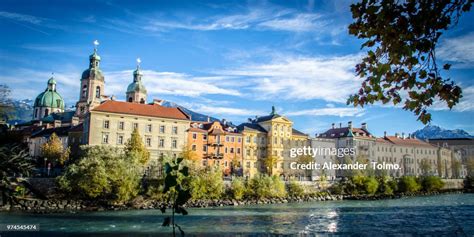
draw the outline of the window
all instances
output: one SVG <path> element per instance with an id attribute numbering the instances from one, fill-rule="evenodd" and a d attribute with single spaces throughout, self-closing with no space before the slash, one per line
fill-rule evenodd
<path id="1" fill-rule="evenodd" d="M 229 138 L 231 137 L 227 136 L 226 137 L 226 142 L 229 142 Z"/>
<path id="2" fill-rule="evenodd" d="M 203 140 L 206 141 L 207 139 L 207 134 L 203 134 Z"/>
<path id="3" fill-rule="evenodd" d="M 82 98 L 86 98 L 87 94 L 87 85 L 84 85 L 82 91 Z"/>
<path id="4" fill-rule="evenodd" d="M 178 127 L 177 126 L 173 126 L 172 131 L 173 134 L 178 134 Z"/>
<path id="5" fill-rule="evenodd" d="M 203 151 L 206 152 L 207 152 L 207 145 L 203 145 Z"/>
<path id="6" fill-rule="evenodd" d="M 133 100 L 133 98 L 131 97 L 129 97 L 128 102 L 132 102 Z"/>
<path id="7" fill-rule="evenodd" d="M 45 109 L 45 116 L 48 116 L 49 114 L 49 109 Z"/>
<path id="8" fill-rule="evenodd" d="M 196 133 L 192 133 L 192 139 L 195 140 L 197 139 L 197 134 Z"/>
<path id="9" fill-rule="evenodd" d="M 165 142 L 164 138 L 159 138 L 159 147 L 164 147 Z"/>
<path id="10" fill-rule="evenodd" d="M 192 146 L 192 151 L 196 151 L 196 145 L 194 143 Z"/>
<path id="11" fill-rule="evenodd" d="M 230 153 L 234 153 L 234 148 L 230 148 Z"/>
<path id="12" fill-rule="evenodd" d="M 100 86 L 97 86 L 96 89 L 96 93 L 95 91 L 96 95 L 96 98 L 100 98 L 101 94 L 100 90 Z"/>
<path id="13" fill-rule="evenodd" d="M 226 167 L 228 166 L 228 162 L 226 160 L 224 163 L 225 168 Z"/>
<path id="14" fill-rule="evenodd" d="M 122 145 L 123 143 L 123 135 L 119 135 L 117 138 L 117 144 Z"/>
<path id="15" fill-rule="evenodd" d="M 149 124 L 147 126 L 147 132 L 150 133 L 152 132 L 152 126 L 153 125 Z"/>
<path id="16" fill-rule="evenodd" d="M 240 148 L 237 148 L 237 154 L 240 154 L 241 151 Z"/>
<path id="17" fill-rule="evenodd" d="M 255 136 L 253 140 L 254 143 L 257 143 L 257 137 Z"/>
<path id="18" fill-rule="evenodd" d="M 120 121 L 118 125 L 119 130 L 124 130 L 124 122 L 122 121 Z"/>
<path id="19" fill-rule="evenodd" d="M 238 139 L 238 143 L 241 143 L 241 138 L 239 137 Z"/>
<path id="20" fill-rule="evenodd" d="M 138 129 L 138 123 L 133 123 L 133 129 Z"/>
<path id="21" fill-rule="evenodd" d="M 160 125 L 160 129 L 159 132 L 161 133 L 165 133 L 165 126 L 164 125 Z"/>
<path id="22" fill-rule="evenodd" d="M 246 164 L 246 168 L 250 168 L 250 161 L 247 161 Z"/>
<path id="23" fill-rule="evenodd" d="M 177 141 L 178 140 L 174 139 L 172 141 L 172 148 L 177 148 Z"/>
<path id="24" fill-rule="evenodd" d="M 228 153 L 228 149 L 229 148 L 225 147 L 225 153 Z"/>
<path id="25" fill-rule="evenodd" d="M 257 162 L 254 162 L 254 168 L 257 168 Z"/>
<path id="26" fill-rule="evenodd" d="M 235 142 L 235 137 L 231 137 L 231 142 Z"/>
<path id="27" fill-rule="evenodd" d="M 151 145 L 151 139 L 152 138 L 148 137 L 146 139 L 146 144 L 149 148 Z"/>
<path id="28" fill-rule="evenodd" d="M 110 122 L 107 120 L 105 120 L 103 126 L 103 128 L 108 129 L 109 127 Z"/>
<path id="29" fill-rule="evenodd" d="M 102 143 L 107 144 L 108 144 L 109 135 L 105 133 L 103 133 L 102 138 L 102 140 L 103 138 Z"/>
<path id="30" fill-rule="evenodd" d="M 250 143 L 250 136 L 246 136 L 246 142 L 249 143 Z"/>

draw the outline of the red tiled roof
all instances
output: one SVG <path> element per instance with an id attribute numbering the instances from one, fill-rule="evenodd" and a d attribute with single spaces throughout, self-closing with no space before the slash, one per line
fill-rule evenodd
<path id="1" fill-rule="evenodd" d="M 395 136 L 387 136 L 384 138 L 396 145 L 405 146 L 417 146 L 434 147 L 434 146 L 428 143 L 415 138 L 405 138 L 405 139 Z"/>
<path id="2" fill-rule="evenodd" d="M 189 116 L 178 108 L 170 108 L 155 104 L 144 104 L 125 102 L 109 100 L 104 102 L 92 110 L 93 111 L 114 113 L 136 115 L 153 117 L 168 118 L 185 120 L 189 120 Z"/>
<path id="3" fill-rule="evenodd" d="M 203 133 L 207 133 L 208 131 L 203 129 L 191 127 L 191 128 L 188 129 L 188 132 L 196 132 Z"/>

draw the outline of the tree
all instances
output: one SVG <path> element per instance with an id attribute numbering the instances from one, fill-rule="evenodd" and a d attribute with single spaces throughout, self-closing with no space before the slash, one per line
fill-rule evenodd
<path id="1" fill-rule="evenodd" d="M 11 118 L 14 110 L 14 108 L 11 102 L 10 95 L 11 91 L 8 86 L 3 84 L 4 85 L 0 85 L 0 120 L 4 120 L 5 121 Z"/>
<path id="2" fill-rule="evenodd" d="M 421 185 L 424 191 L 428 191 L 429 192 L 433 191 L 437 191 L 441 190 L 444 186 L 444 182 L 442 181 L 440 177 L 432 176 L 424 176 L 421 181 Z"/>
<path id="3" fill-rule="evenodd" d="M 270 156 L 267 157 L 264 162 L 265 165 L 267 170 L 267 174 L 269 175 L 273 175 L 273 170 L 275 166 L 276 166 L 278 161 L 278 158 L 279 157 L 270 155 Z"/>
<path id="4" fill-rule="evenodd" d="M 301 164 L 308 164 L 314 161 L 314 159 L 313 157 L 308 155 L 303 155 L 305 156 L 299 156 L 298 161 Z M 303 171 L 305 176 L 307 177 L 311 177 L 312 173 L 312 170 L 308 169 L 306 169 Z"/>
<path id="5" fill-rule="evenodd" d="M 222 170 L 218 167 L 208 167 L 205 169 L 199 170 L 194 173 L 192 173 L 192 177 L 190 181 L 190 186 L 192 198 L 196 200 L 203 199 L 219 199 L 224 192 L 224 183 L 222 177 Z"/>
<path id="6" fill-rule="evenodd" d="M 445 102 L 450 109 L 457 104 L 462 96 L 462 89 L 448 78 L 444 78 L 441 74 L 442 70 L 446 71 L 450 69 L 450 64 L 445 64 L 441 70 L 436 61 L 436 46 L 443 31 L 456 24 L 462 13 L 470 10 L 473 0 L 458 0 L 454 1 L 442 0 L 420 1 L 416 0 L 400 1 L 378 0 L 363 0 L 350 6 L 354 21 L 349 27 L 349 33 L 366 41 L 362 44 L 362 48 L 368 48 L 368 53 L 356 66 L 356 74 L 364 80 L 357 94 L 351 95 L 347 103 L 356 106 L 362 106 L 379 101 L 385 104 L 391 102 L 396 105 L 404 101 L 403 109 L 412 111 L 417 115 L 419 120 L 425 124 L 431 121 L 431 115 L 427 110 L 437 98 Z M 406 92 L 408 96 L 403 96 L 402 92 Z"/>
<path id="7" fill-rule="evenodd" d="M 231 184 L 231 193 L 233 198 L 237 200 L 241 200 L 243 197 L 245 193 L 245 184 L 242 178 L 240 177 L 236 177 L 232 179 Z"/>
<path id="8" fill-rule="evenodd" d="M 140 184 L 141 173 L 139 169 L 140 164 L 137 160 L 124 155 L 121 149 L 107 146 L 81 146 L 83 155 L 74 163 L 67 167 L 63 175 L 57 178 L 60 187 L 68 193 L 76 195 L 82 195 L 87 198 L 94 199 L 99 199 L 112 200 L 121 203 L 125 202 L 136 196 L 139 190 Z"/>
<path id="9" fill-rule="evenodd" d="M 130 138 L 127 143 L 125 147 L 125 152 L 126 156 L 135 156 L 139 161 L 142 165 L 143 165 L 147 164 L 150 158 L 150 154 L 149 152 L 143 143 L 142 139 L 139 133 L 137 128 L 135 128 L 132 133 Z"/>
<path id="10" fill-rule="evenodd" d="M 462 166 L 461 162 L 457 159 L 453 159 L 452 162 L 452 174 L 453 178 L 460 178 L 461 175 L 460 174 Z"/>
<path id="11" fill-rule="evenodd" d="M 69 147 L 65 149 L 64 150 L 63 144 L 59 138 L 55 133 L 52 133 L 48 141 L 41 146 L 41 152 L 42 156 L 48 160 L 53 162 L 56 164 L 64 165 L 64 163 L 68 160 L 70 152 L 70 148 Z"/>
<path id="12" fill-rule="evenodd" d="M 398 190 L 403 193 L 413 193 L 418 191 L 421 189 L 421 185 L 419 184 L 414 176 L 404 176 L 399 179 L 398 188 Z"/>
<path id="13" fill-rule="evenodd" d="M 27 149 L 23 149 L 18 145 L 11 146 L 0 146 L 0 190 L 2 194 L 3 205 L 7 205 L 7 200 L 11 200 L 14 191 L 14 187 L 15 177 L 24 177 L 29 176 L 34 166 L 32 160 L 29 155 Z"/>

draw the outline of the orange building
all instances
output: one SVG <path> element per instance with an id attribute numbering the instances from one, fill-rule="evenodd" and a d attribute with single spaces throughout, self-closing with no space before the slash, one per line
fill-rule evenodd
<path id="1" fill-rule="evenodd" d="M 238 133 L 236 128 L 228 125 L 226 122 L 215 121 L 213 122 L 192 122 L 190 127 L 188 130 L 188 140 L 187 138 L 188 149 L 192 151 L 203 167 L 207 166 L 216 165 L 220 166 L 226 176 L 233 173 L 236 174 L 241 172 L 242 162 L 242 153 L 243 147 L 242 134 Z"/>

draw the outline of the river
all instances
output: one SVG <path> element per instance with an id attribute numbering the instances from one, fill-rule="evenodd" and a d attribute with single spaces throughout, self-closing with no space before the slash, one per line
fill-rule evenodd
<path id="1" fill-rule="evenodd" d="M 474 194 L 448 194 L 435 196 L 413 197 L 390 200 L 368 201 L 338 201 L 316 202 L 229 207 L 189 209 L 189 216 L 181 216 L 177 217 L 177 223 L 181 225 L 187 236 L 245 236 L 292 235 L 309 236 L 330 234 L 334 236 L 418 236 L 422 235 L 467 236 L 474 236 Z M 0 232 L 0 237 L 21 236 L 169 236 L 171 228 L 160 226 L 164 217 L 159 210 L 134 210 L 128 211 L 92 212 L 58 214 L 0 213 L 0 224 L 39 224 L 40 232 Z"/>

